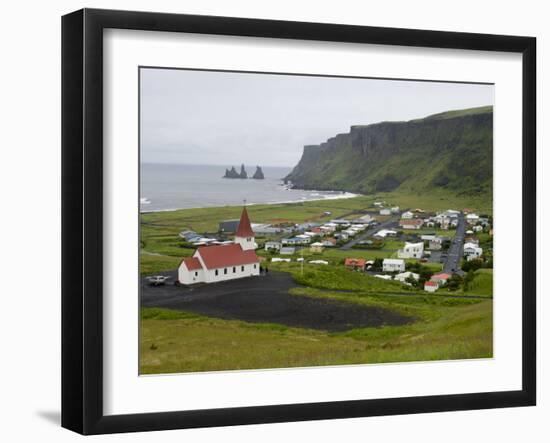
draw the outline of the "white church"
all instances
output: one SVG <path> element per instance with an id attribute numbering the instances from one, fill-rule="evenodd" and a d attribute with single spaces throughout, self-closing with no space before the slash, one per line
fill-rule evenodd
<path id="1" fill-rule="evenodd" d="M 259 275 L 260 270 L 259 259 L 255 252 L 255 239 L 246 208 L 243 209 L 234 242 L 229 244 L 199 247 L 191 257 L 183 259 L 178 268 L 178 279 L 181 284 L 189 285 L 197 283 L 211 283 Z"/>

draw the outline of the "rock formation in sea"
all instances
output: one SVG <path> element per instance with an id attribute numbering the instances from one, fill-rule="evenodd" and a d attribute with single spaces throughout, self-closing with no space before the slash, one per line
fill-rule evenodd
<path id="1" fill-rule="evenodd" d="M 231 167 L 231 169 L 226 169 L 225 174 L 222 178 L 243 179 L 247 179 L 248 177 L 247 173 L 245 169 L 244 164 L 243 165 L 242 163 L 240 172 L 237 172 L 234 166 Z"/>
<path id="2" fill-rule="evenodd" d="M 241 179 L 246 179 L 248 177 L 247 174 L 247 173 L 245 169 L 244 164 L 241 165 L 241 170 L 239 175 Z"/>
<path id="3" fill-rule="evenodd" d="M 236 171 L 235 167 L 232 166 L 231 169 L 226 169 L 225 174 L 223 177 L 224 178 L 240 178 L 240 176 L 238 172 Z"/>
<path id="4" fill-rule="evenodd" d="M 256 170 L 252 178 L 255 179 L 265 179 L 264 174 L 260 166 L 257 166 Z"/>

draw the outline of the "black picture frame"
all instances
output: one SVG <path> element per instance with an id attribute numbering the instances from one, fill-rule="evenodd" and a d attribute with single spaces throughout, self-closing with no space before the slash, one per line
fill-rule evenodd
<path id="1" fill-rule="evenodd" d="M 62 21 L 62 426 L 82 434 L 95 434 L 340 418 L 510 407 L 536 405 L 536 38 L 526 37 L 433 31 L 206 16 L 84 9 L 63 16 Z M 263 406 L 106 416 L 103 412 L 103 352 L 102 333 L 103 317 L 102 282 L 103 250 L 102 221 L 103 133 L 102 122 L 103 30 L 108 28 L 307 40 L 434 48 L 447 48 L 517 53 L 522 54 L 523 76 L 522 121 L 523 186 L 522 334 L 522 389 L 517 391 L 472 393 L 464 394 Z"/>

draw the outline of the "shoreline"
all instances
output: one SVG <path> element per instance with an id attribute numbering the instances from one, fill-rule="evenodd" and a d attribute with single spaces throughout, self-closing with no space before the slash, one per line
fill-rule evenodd
<path id="1" fill-rule="evenodd" d="M 364 194 L 353 193 L 344 191 L 314 190 L 308 190 L 314 192 L 339 192 L 339 194 L 324 196 L 318 198 L 314 198 L 301 200 L 291 200 L 271 202 L 253 203 L 248 203 L 244 206 L 270 205 L 291 204 L 296 204 L 315 201 L 349 199 L 364 196 Z M 151 210 L 140 210 L 139 214 L 146 214 L 162 212 L 172 212 L 190 209 L 209 209 L 233 207 L 237 207 L 241 205 L 225 205 L 223 206 L 204 206 L 180 208 L 161 209 Z M 140 205 L 141 207 L 141 200 Z"/>

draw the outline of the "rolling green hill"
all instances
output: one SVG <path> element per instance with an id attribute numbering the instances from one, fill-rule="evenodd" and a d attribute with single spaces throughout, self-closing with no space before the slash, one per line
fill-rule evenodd
<path id="1" fill-rule="evenodd" d="M 319 145 L 305 145 L 302 158 L 287 177 L 297 188 L 325 190 L 341 190 L 364 193 L 400 191 L 414 193 L 436 191 L 447 191 L 455 195 L 474 195 L 492 198 L 493 108 L 485 107 L 450 111 L 407 122 L 383 122 L 369 125 L 351 126 L 350 132 L 338 135 Z"/>

